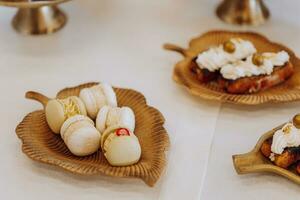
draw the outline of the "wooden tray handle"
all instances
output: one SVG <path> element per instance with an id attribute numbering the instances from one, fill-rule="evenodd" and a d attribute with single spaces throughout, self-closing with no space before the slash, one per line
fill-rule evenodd
<path id="1" fill-rule="evenodd" d="M 259 171 L 260 167 L 260 166 L 264 164 L 258 154 L 260 153 L 258 152 L 256 152 L 252 151 L 252 152 L 244 154 L 238 155 L 233 155 L 232 157 L 234 166 L 238 174 L 243 174 Z"/>
<path id="2" fill-rule="evenodd" d="M 177 52 L 186 57 L 188 55 L 187 50 L 183 48 L 173 44 L 167 43 L 163 45 L 163 48 L 166 50 L 174 51 Z"/>
<path id="3" fill-rule="evenodd" d="M 44 95 L 40 93 L 32 91 L 28 91 L 25 96 L 28 99 L 35 100 L 39 102 L 40 102 L 45 108 L 47 104 L 50 99 Z"/>

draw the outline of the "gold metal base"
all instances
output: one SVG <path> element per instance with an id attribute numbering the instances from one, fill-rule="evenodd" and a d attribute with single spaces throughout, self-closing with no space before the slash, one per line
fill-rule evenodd
<path id="1" fill-rule="evenodd" d="M 14 28 L 19 32 L 23 34 L 35 35 L 44 34 L 54 33 L 55 32 L 62 28 L 65 24 L 67 20 L 66 16 L 58 7 L 54 5 L 55 6 L 45 6 L 34 8 L 20 8 L 14 18 L 12 23 Z"/>
<path id="2" fill-rule="evenodd" d="M 262 0 L 224 0 L 218 7 L 216 12 L 218 17 L 224 21 L 228 23 L 241 25 L 245 24 L 248 25 L 257 25 L 262 24 L 268 19 L 270 14 L 269 11 L 265 5 Z"/>

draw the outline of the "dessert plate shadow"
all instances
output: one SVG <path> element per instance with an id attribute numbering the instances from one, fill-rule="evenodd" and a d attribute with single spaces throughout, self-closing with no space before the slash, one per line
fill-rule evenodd
<path id="1" fill-rule="evenodd" d="M 183 55 L 184 59 L 177 63 L 174 68 L 173 77 L 174 81 L 181 85 L 185 86 L 191 94 L 198 96 L 205 99 L 238 104 L 255 105 L 269 102 L 278 103 L 300 100 L 300 59 L 296 57 L 293 51 L 286 47 L 280 44 L 272 42 L 265 37 L 259 34 L 251 32 L 241 32 L 219 31 L 211 31 L 191 40 L 189 44 L 189 48 L 187 49 L 171 44 L 164 44 L 165 49 L 177 52 Z M 276 52 L 284 50 L 290 55 L 290 60 L 295 69 L 293 76 L 288 80 L 281 84 L 264 91 L 253 94 L 231 94 L 227 93 L 214 82 L 206 83 L 200 83 L 190 69 L 192 60 L 198 56 L 198 54 L 208 49 L 209 47 L 221 44 L 232 38 L 240 38 L 251 41 L 257 49 L 258 53 L 267 52 Z"/>
<path id="2" fill-rule="evenodd" d="M 57 166 L 73 173 L 84 175 L 102 174 L 117 177 L 132 177 L 142 179 L 147 185 L 152 186 L 158 181 L 166 165 L 166 158 L 165 154 L 170 145 L 168 135 L 164 127 L 164 118 L 158 110 L 152 107 L 147 105 L 145 97 L 140 93 L 130 89 L 114 88 L 117 96 L 119 106 L 128 106 L 132 108 L 135 113 L 136 119 L 136 126 L 135 133 L 139 140 L 142 148 L 142 155 L 140 161 L 134 165 L 123 167 L 114 167 L 110 165 L 100 150 L 90 156 L 80 157 L 74 156 L 68 149 L 59 135 L 52 133 L 46 121 L 44 110 L 40 110 L 29 113 L 17 127 L 16 132 L 17 136 L 21 139 L 23 152 L 30 158 L 36 161 Z M 61 99 L 70 96 L 78 96 L 81 89 L 92 86 L 98 83 L 87 83 L 77 86 L 64 89 L 57 94 L 57 98 Z M 37 100 L 45 106 L 49 98 L 41 94 L 34 92 L 27 92 L 26 98 Z"/>
<path id="3" fill-rule="evenodd" d="M 281 125 L 266 133 L 260 138 L 253 150 L 248 153 L 244 154 L 237 155 L 233 155 L 233 162 L 235 169 L 236 170 L 238 174 L 245 174 L 252 173 L 267 172 L 276 174 L 285 177 L 294 182 L 298 184 L 300 184 L 300 175 L 298 174 L 297 173 L 295 169 L 291 168 L 289 170 L 279 167 L 275 165 L 267 158 L 262 154 L 260 150 L 262 145 L 264 141 L 272 137 L 277 130 L 281 129 L 284 125 L 283 123 L 282 125 Z"/>

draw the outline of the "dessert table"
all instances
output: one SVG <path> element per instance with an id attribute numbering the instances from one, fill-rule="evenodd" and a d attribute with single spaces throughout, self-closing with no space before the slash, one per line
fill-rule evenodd
<path id="1" fill-rule="evenodd" d="M 269 0 L 265 1 L 273 15 L 266 24 L 256 27 L 242 27 L 225 24 L 214 15 L 214 10 L 219 1 L 215 0 L 176 0 L 148 1 L 126 0 L 76 0 L 60 6 L 68 13 L 69 19 L 67 27 L 52 35 L 32 37 L 18 34 L 10 26 L 10 20 L 16 11 L 11 8 L 0 7 L 0 55 L 0 87 L 2 91 L 0 109 L 1 116 L 0 139 L 1 143 L 0 148 L 1 163 L 0 168 L 0 198 L 17 200 L 42 199 L 90 199 L 128 199 L 132 200 L 147 199 L 187 199 L 191 200 L 202 199 L 242 199 L 246 200 L 261 199 L 297 199 L 299 195 L 299 186 L 279 176 L 268 174 L 252 174 L 241 176 L 237 175 L 234 169 L 231 156 L 250 151 L 263 133 L 286 121 L 299 111 L 300 102 L 254 106 L 241 106 L 203 100 L 190 95 L 186 90 L 172 81 L 171 77 L 174 64 L 181 59 L 179 55 L 162 50 L 162 43 L 171 42 L 185 47 L 190 38 L 213 29 L 240 30 L 250 30 L 264 34 L 272 40 L 285 44 L 300 55 L 300 26 L 299 15 L 300 1 L 290 0 L 284 4 L 279 0 Z M 39 104 L 24 99 L 25 92 L 29 90 L 39 91 L 53 97 L 59 89 L 91 81 L 103 81 L 119 87 L 132 88 L 141 92 L 146 96 L 148 104 L 158 108 L 166 119 L 165 127 L 169 133 L 171 144 L 168 154 L 168 164 L 164 173 L 154 188 L 149 187 L 140 180 L 111 178 L 99 175 L 86 177 L 72 174 L 54 167 L 32 161 L 22 153 L 21 144 L 15 133 L 15 128 L 27 113 L 42 108 Z"/>

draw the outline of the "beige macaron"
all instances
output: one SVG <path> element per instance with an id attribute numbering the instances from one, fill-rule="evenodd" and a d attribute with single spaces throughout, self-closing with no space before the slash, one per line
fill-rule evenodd
<path id="1" fill-rule="evenodd" d="M 80 114 L 81 115 L 87 115 L 87 113 L 84 104 L 81 100 L 81 99 L 75 96 L 72 96 L 65 99 L 53 99 L 48 102 L 45 108 L 46 119 L 48 124 L 50 128 L 54 133 L 59 134 L 62 125 L 69 117 Z"/>
<path id="2" fill-rule="evenodd" d="M 109 127 L 102 135 L 101 138 L 101 145 L 104 155 L 108 161 L 112 166 L 125 166 L 132 165 L 136 163 L 140 160 L 141 154 L 141 147 L 138 139 L 129 129 L 120 127 L 120 126 Z"/>
<path id="3" fill-rule="evenodd" d="M 87 117 L 83 115 L 76 115 L 66 120 L 61 129 L 61 136 L 68 148 L 74 155 L 79 156 L 86 156 L 95 153 L 100 147 L 100 142 L 101 136 L 97 129 L 94 126 L 94 122 L 90 119 Z"/>
<path id="4" fill-rule="evenodd" d="M 98 113 L 96 120 L 96 127 L 100 133 L 103 133 L 108 127 L 113 126 L 118 126 L 122 127 L 127 128 L 132 132 L 134 132 L 135 126 L 135 117 L 134 113 L 132 109 L 128 107 L 115 107 L 103 106 Z"/>
<path id="5" fill-rule="evenodd" d="M 89 88 L 85 88 L 80 91 L 80 95 L 79 96 L 85 104 L 88 116 L 93 119 L 95 119 L 99 111 L 103 106 L 107 105 L 112 107 L 116 107 L 117 105 L 117 100 L 116 95 L 111 85 L 104 83 L 100 83 L 102 84 L 99 84 Z"/>

